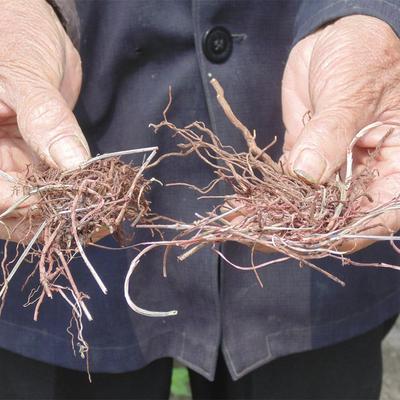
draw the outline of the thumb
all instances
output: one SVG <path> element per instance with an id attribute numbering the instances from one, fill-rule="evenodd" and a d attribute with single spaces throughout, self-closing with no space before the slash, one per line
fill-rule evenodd
<path id="1" fill-rule="evenodd" d="M 51 166 L 62 169 L 71 169 L 76 167 L 90 156 L 89 147 L 75 117 L 65 100 L 56 88 L 46 84 L 41 87 L 30 87 L 24 90 L 17 91 L 14 108 L 17 116 L 18 127 L 21 135 L 25 141 L 36 154 Z"/>
<path id="2" fill-rule="evenodd" d="M 326 182 L 345 162 L 347 149 L 352 139 L 359 128 L 357 122 L 357 118 L 349 118 L 348 112 L 347 113 L 336 111 L 327 111 L 317 114 L 306 124 L 291 150 L 288 156 L 288 166 L 290 171 L 294 174 L 301 177 L 311 183 L 317 184 Z"/>

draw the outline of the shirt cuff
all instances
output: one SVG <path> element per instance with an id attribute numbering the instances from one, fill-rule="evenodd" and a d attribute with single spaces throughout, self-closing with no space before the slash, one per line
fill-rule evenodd
<path id="1" fill-rule="evenodd" d="M 295 44 L 302 39 L 315 31 L 322 26 L 335 20 L 342 17 L 357 14 L 366 15 L 378 18 L 389 24 L 400 38 L 400 0 L 305 0 L 300 7 L 295 22 L 295 32 L 293 44 Z"/>

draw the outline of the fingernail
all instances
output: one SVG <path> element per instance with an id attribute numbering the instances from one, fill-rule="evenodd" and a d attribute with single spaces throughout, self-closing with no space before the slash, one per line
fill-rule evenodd
<path id="1" fill-rule="evenodd" d="M 75 136 L 71 136 L 62 137 L 51 144 L 49 150 L 50 155 L 52 159 L 60 168 L 65 169 L 71 169 L 76 167 L 83 162 L 88 159 L 89 155 L 86 149 L 80 140 Z"/>
<path id="2" fill-rule="evenodd" d="M 319 153 L 314 150 L 310 149 L 305 149 L 300 152 L 293 165 L 293 170 L 295 174 L 307 181 L 311 183 L 316 184 L 320 181 L 327 167 L 327 162 Z"/>

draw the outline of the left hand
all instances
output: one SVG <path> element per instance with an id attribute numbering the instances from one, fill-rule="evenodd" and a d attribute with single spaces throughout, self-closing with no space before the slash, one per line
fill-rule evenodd
<path id="1" fill-rule="evenodd" d="M 67 169 L 76 167 L 90 156 L 88 145 L 84 136 L 72 111 L 80 91 L 82 74 L 80 57 L 52 8 L 46 0 L 0 0 L 0 31 L 2 39 L 0 43 L 0 169 L 13 177 L 16 181 L 0 177 L 0 215 L 23 197 L 24 188 L 17 182 L 23 181 L 28 173 L 28 166 L 34 166 L 41 160 L 53 167 Z M 21 217 L 25 217 L 38 200 L 33 196 L 0 220 L 0 239 L 29 240 L 27 234 L 35 232 L 36 226 L 30 227 L 30 222 L 22 223 Z M 40 224 L 39 218 L 34 218 L 33 225 Z"/>
<path id="2" fill-rule="evenodd" d="M 376 121 L 400 123 L 400 40 L 388 24 L 374 17 L 355 15 L 342 18 L 303 39 L 292 49 L 285 70 L 282 87 L 283 119 L 286 128 L 283 159 L 289 172 L 315 184 L 324 183 L 345 165 L 347 148 L 358 131 Z M 367 190 L 374 202 L 365 201 L 362 205 L 364 211 L 386 202 L 400 194 L 400 127 L 395 127 L 394 131 L 384 143 L 372 166 L 380 173 Z M 389 127 L 384 126 L 374 129 L 356 144 L 353 154 L 355 171 L 367 161 L 369 151 L 374 149 Z M 368 231 L 368 234 L 385 235 L 400 229 L 400 212 L 391 212 L 378 217 L 381 227 Z M 346 249 L 358 250 L 370 244 L 368 240 L 358 240 L 345 245 Z M 303 118 L 309 111 L 312 119 L 303 126 Z"/>

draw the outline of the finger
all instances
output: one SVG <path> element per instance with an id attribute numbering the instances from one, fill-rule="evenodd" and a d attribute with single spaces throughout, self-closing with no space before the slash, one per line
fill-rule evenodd
<path id="1" fill-rule="evenodd" d="M 339 247 L 338 250 L 345 252 L 349 254 L 354 253 L 365 248 L 369 246 L 377 241 L 377 237 L 389 237 L 396 232 L 396 229 L 392 229 L 391 226 L 394 227 L 395 224 L 387 221 L 399 221 L 400 216 L 399 212 L 394 211 L 390 211 L 383 215 L 370 220 L 368 225 L 374 228 L 367 229 L 357 234 L 354 234 L 355 238 L 347 237 Z M 362 238 L 357 238 L 357 236 L 361 236 Z"/>
<path id="2" fill-rule="evenodd" d="M 353 177 L 357 176 L 368 168 L 373 173 L 377 175 L 378 179 L 400 172 L 400 166 L 398 160 L 398 156 L 400 148 L 400 124 L 393 119 L 384 124 L 369 131 L 357 141 L 356 146 L 352 149 L 353 157 Z M 398 195 L 394 191 L 393 196 Z"/>
<path id="3" fill-rule="evenodd" d="M 110 230 L 105 226 L 103 226 L 99 228 L 95 228 L 95 229 L 91 235 L 90 237 L 90 241 L 91 243 L 95 243 L 99 241 L 105 237 L 109 235 L 110 235 Z"/>
<path id="4" fill-rule="evenodd" d="M 0 176 L 0 220 L 2 220 L 6 217 L 18 217 L 26 215 L 33 205 L 37 203 L 38 199 L 37 196 L 30 194 L 30 188 L 22 185 L 18 179 L 14 181 L 8 180 Z"/>
<path id="5" fill-rule="evenodd" d="M 383 125 L 374 128 L 367 132 L 368 133 L 357 141 L 357 146 L 363 148 L 368 149 L 375 149 L 379 145 L 383 145 L 384 148 L 397 146 L 398 148 L 400 145 L 400 121 L 395 117 L 389 119 L 379 118 Z"/>
<path id="6" fill-rule="evenodd" d="M 65 100 L 57 90 L 50 85 L 34 86 L 25 84 L 16 88 L 16 94 L 14 97 L 14 106 L 17 116 L 17 122 L 21 135 L 34 152 L 38 154 L 41 158 L 51 166 L 63 169 L 70 169 L 76 167 L 89 157 L 89 149 L 87 143 L 74 115 Z"/>
<path id="7" fill-rule="evenodd" d="M 303 129 L 299 137 L 291 150 L 288 161 L 288 166 L 291 172 L 314 184 L 326 182 L 340 167 L 345 162 L 348 148 L 354 135 L 361 127 L 356 115 L 352 115 L 347 109 L 338 109 L 325 110 L 315 115 Z"/>
<path id="8" fill-rule="evenodd" d="M 365 214 L 373 217 L 365 222 L 366 229 L 359 233 L 361 236 L 370 236 L 370 238 L 360 238 L 346 241 L 343 246 L 343 249 L 353 252 L 361 249 L 371 244 L 375 241 L 373 237 L 376 236 L 380 237 L 384 236 L 388 237 L 396 232 L 400 229 L 400 211 L 395 209 L 394 204 L 399 202 L 397 200 L 399 194 L 400 182 L 400 177 L 399 168 L 393 165 L 396 168 L 394 173 L 388 166 L 386 171 L 382 171 L 381 175 L 374 180 L 369 186 L 367 191 L 368 197 L 363 197 L 360 202 L 360 215 Z M 386 166 L 386 162 L 382 163 Z"/>
<path id="9" fill-rule="evenodd" d="M 245 219 L 249 217 L 248 210 L 244 209 L 239 210 L 235 213 L 224 216 L 224 220 L 228 221 L 231 225 L 239 227 L 243 223 Z M 276 252 L 276 249 L 247 240 L 241 239 L 240 243 L 245 245 L 251 248 L 256 251 L 259 251 L 265 253 L 269 253 Z M 226 207 L 225 206 L 221 207 L 221 212 L 225 212 L 229 210 L 233 207 L 237 207 L 241 205 L 240 201 L 232 200 L 228 202 L 230 206 Z"/>
<path id="10" fill-rule="evenodd" d="M 286 152 L 291 150 L 306 124 L 310 118 L 310 106 L 306 99 L 302 98 L 299 94 L 297 90 L 290 89 L 282 87 L 282 103 L 283 108 L 282 110 L 283 120 L 286 130 L 284 138 L 283 150 Z"/>
<path id="11" fill-rule="evenodd" d="M 278 251 L 272 247 L 253 242 L 249 240 L 242 239 L 241 238 L 240 243 L 245 245 L 257 251 L 265 253 L 272 253 Z M 231 226 L 240 226 L 244 219 L 249 217 L 239 213 L 232 214 L 223 219 L 225 219 L 230 222 Z"/>
<path id="12" fill-rule="evenodd" d="M 311 103 L 309 95 L 308 81 L 309 68 L 310 50 L 314 44 L 315 40 L 315 34 L 298 43 L 292 50 L 285 68 L 282 83 L 282 111 L 283 121 L 286 129 L 283 149 L 288 152 L 293 146 L 307 121 L 307 117 L 311 108 Z"/>
<path id="13" fill-rule="evenodd" d="M 32 205 L 37 202 L 37 196 L 26 196 L 33 188 L 27 184 L 27 178 L 30 174 L 31 168 L 37 161 L 28 147 L 21 137 L 7 138 L 0 137 L 0 215 L 4 218 L 3 212 L 11 208 L 6 216 L 18 216 L 25 215 Z M 20 201 L 25 198 L 23 202 Z"/>
<path id="14" fill-rule="evenodd" d="M 27 218 L 15 217 L 11 217 L 0 221 L 0 239 L 5 240 L 10 240 L 14 242 L 21 242 L 26 244 L 30 241 L 37 231 L 42 221 L 33 220 L 28 220 Z"/>
<path id="15" fill-rule="evenodd" d="M 82 73 L 81 60 L 78 52 L 75 48 L 71 42 L 69 38 L 67 38 L 66 53 L 65 57 L 68 61 L 66 64 L 62 81 L 60 87 L 60 92 L 66 101 L 70 109 L 73 109 L 79 96 L 80 91 L 82 82 Z"/>
<path id="16" fill-rule="evenodd" d="M 396 98 L 387 84 L 389 75 L 385 75 L 386 66 L 383 61 L 384 54 L 392 54 L 396 57 L 395 41 L 397 46 L 398 39 L 389 34 L 380 22 L 375 23 L 368 18 L 360 17 L 360 28 L 365 39 L 376 41 L 376 35 L 381 38 L 381 46 L 375 46 L 379 56 L 371 57 L 372 47 L 368 42 L 359 40 L 360 34 L 354 27 L 353 19 L 341 19 L 324 29 L 313 48 L 309 72 L 309 92 L 313 114 L 311 121 L 305 126 L 292 149 L 289 159 L 290 171 L 313 183 L 322 183 L 328 180 L 346 160 L 346 151 L 355 134 L 368 124 L 378 120 L 379 115 L 396 104 Z"/>
<path id="17" fill-rule="evenodd" d="M 14 116 L 15 118 L 15 112 L 6 104 L 0 100 L 0 119 L 4 125 L 7 121 L 13 119 Z"/>

